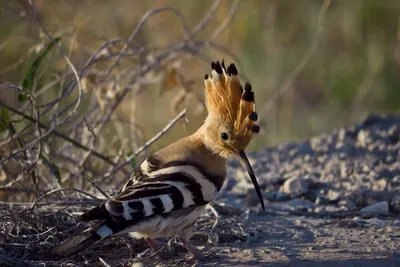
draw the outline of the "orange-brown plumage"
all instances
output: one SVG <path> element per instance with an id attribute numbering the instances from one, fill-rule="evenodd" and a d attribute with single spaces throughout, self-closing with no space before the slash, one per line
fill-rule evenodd
<path id="1" fill-rule="evenodd" d="M 226 69 L 223 61 L 221 62 L 217 61 L 211 63 L 212 72 L 212 76 L 205 75 L 205 96 L 207 109 L 209 114 L 206 120 L 208 126 L 207 131 L 211 137 L 215 137 L 217 146 L 215 146 L 215 150 L 223 156 L 228 156 L 231 154 L 244 149 L 250 141 L 253 133 L 258 133 L 259 127 L 254 123 L 257 119 L 257 113 L 255 113 L 254 93 L 249 83 L 246 83 L 244 89 L 238 76 L 238 72 L 234 64 L 230 64 Z M 221 140 L 220 135 L 225 132 L 228 136 L 228 140 Z"/>
<path id="2" fill-rule="evenodd" d="M 95 220 L 100 222 L 72 239 L 52 249 L 52 253 L 63 256 L 72 255 L 108 237 L 129 232 L 135 238 L 144 238 L 152 248 L 157 249 L 152 238 L 168 238 L 178 235 L 183 243 L 194 256 L 198 258 L 198 253 L 189 243 L 191 228 L 200 216 L 206 205 L 212 201 L 221 189 L 226 177 L 226 157 L 235 155 L 242 163 L 253 183 L 262 207 L 264 209 L 262 194 L 253 170 L 244 151 L 252 137 L 253 133 L 258 133 L 259 127 L 255 123 L 258 115 L 255 111 L 254 96 L 251 86 L 247 83 L 242 87 L 235 64 L 230 64 L 227 68 L 218 62 L 212 62 L 212 76 L 205 75 L 205 95 L 208 115 L 204 123 L 196 132 L 173 143 L 149 156 L 135 171 L 122 189 L 112 198 L 80 216 L 83 221 Z"/>

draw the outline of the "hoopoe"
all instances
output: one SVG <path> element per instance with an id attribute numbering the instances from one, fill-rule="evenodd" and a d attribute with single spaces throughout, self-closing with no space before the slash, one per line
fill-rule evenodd
<path id="1" fill-rule="evenodd" d="M 253 171 L 244 151 L 251 139 L 253 134 L 259 132 L 259 127 L 256 123 L 258 115 L 255 111 L 254 94 L 250 84 L 246 83 L 243 90 L 237 70 L 233 63 L 226 68 L 223 61 L 211 62 L 212 76 L 205 75 L 205 100 L 208 114 L 202 126 L 193 134 L 179 140 L 160 150 L 149 157 L 136 169 L 131 177 L 117 194 L 100 205 L 82 214 L 80 218 L 83 221 L 100 221 L 95 225 L 89 228 L 79 235 L 68 240 L 57 247 L 53 248 L 52 252 L 60 256 L 69 256 L 79 252 L 99 241 L 114 235 L 128 233 L 135 238 L 144 238 L 152 249 L 156 250 L 156 245 L 152 238 L 170 238 L 178 235 L 182 243 L 192 254 L 195 260 L 202 256 L 189 243 L 192 227 L 200 216 L 207 204 L 213 200 L 223 185 L 227 174 L 226 159 L 231 156 L 237 156 L 247 171 L 254 185 L 263 209 L 264 205 L 260 189 Z"/>

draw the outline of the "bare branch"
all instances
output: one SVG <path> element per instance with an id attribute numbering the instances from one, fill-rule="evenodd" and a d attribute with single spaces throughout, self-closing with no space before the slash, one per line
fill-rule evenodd
<path id="1" fill-rule="evenodd" d="M 54 129 L 51 133 L 56 136 L 65 140 L 71 143 L 81 149 L 86 150 L 84 151 L 89 151 L 95 156 L 101 159 L 111 165 L 115 166 L 116 164 L 113 162 L 107 157 L 97 152 L 92 149 L 85 146 L 65 135 L 55 130 Z M 0 101 L 0 106 L 4 106 L 5 107 L 11 111 L 19 115 L 32 122 L 37 123 L 40 127 L 50 131 L 50 127 L 47 126 L 43 124 L 34 118 L 30 116 L 25 114 L 18 110 L 13 108 L 10 106 L 1 102 Z M 14 152 L 7 157 L 2 159 L 0 162 L 1 163 L 17 153 Z M 19 150 L 23 151 L 25 149 L 23 148 Z M 36 142 L 31 142 L 33 143 L 32 145 Z M 27 147 L 26 145 L 25 148 Z"/>
<path id="2" fill-rule="evenodd" d="M 117 171 L 130 163 L 132 159 L 133 159 L 143 152 L 145 150 L 156 141 L 160 138 L 174 126 L 181 118 L 185 116 L 187 109 L 184 109 L 159 132 L 149 140 L 142 146 L 133 154 L 126 159 L 125 162 L 122 163 L 113 168 L 112 171 L 106 174 L 105 177 L 109 177 L 110 176 Z"/>

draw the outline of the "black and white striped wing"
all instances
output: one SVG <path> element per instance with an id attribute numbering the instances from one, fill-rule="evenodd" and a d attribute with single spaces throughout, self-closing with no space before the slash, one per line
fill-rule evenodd
<path id="1" fill-rule="evenodd" d="M 182 209 L 192 207 L 205 205 L 211 201 L 217 193 L 217 188 L 214 183 L 201 173 L 197 167 L 190 165 L 185 165 L 173 166 L 155 170 L 146 169 L 147 166 L 145 162 L 141 167 L 137 169 L 132 177 L 118 194 L 105 202 L 90 216 L 90 211 L 82 216 L 83 220 L 104 219 L 108 221 L 108 225 L 114 233 L 118 232 L 139 222 L 143 219 L 150 217 L 154 215 L 167 214 Z"/>

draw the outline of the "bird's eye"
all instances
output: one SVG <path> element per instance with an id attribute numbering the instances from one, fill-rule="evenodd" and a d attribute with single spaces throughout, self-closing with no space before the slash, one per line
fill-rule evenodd
<path id="1" fill-rule="evenodd" d="M 229 137 L 227 133 L 226 132 L 222 132 L 221 134 L 221 138 L 224 140 L 228 140 Z"/>

